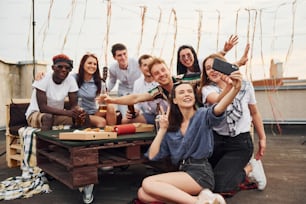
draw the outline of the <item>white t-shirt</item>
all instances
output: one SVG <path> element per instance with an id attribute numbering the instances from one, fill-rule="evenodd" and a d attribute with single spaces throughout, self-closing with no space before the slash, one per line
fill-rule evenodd
<path id="1" fill-rule="evenodd" d="M 118 92 L 118 96 L 128 95 L 126 94 L 131 93 L 132 93 L 133 89 L 134 83 L 142 74 L 139 68 L 138 61 L 132 58 L 128 58 L 128 65 L 127 69 L 120 69 L 119 66 L 118 62 L 113 63 L 109 68 L 109 73 L 107 86 L 109 91 L 113 89 L 117 82 L 117 80 L 119 81 Z"/>
<path id="2" fill-rule="evenodd" d="M 250 113 L 250 111 L 248 105 L 251 104 L 256 104 L 256 101 L 254 88 L 251 83 L 247 81 L 243 81 L 243 84 L 240 91 L 245 90 L 245 93 L 241 100 L 242 107 L 242 111 L 243 113 L 241 117 L 238 121 L 236 128 L 236 135 L 246 132 L 250 131 L 250 128 L 252 119 Z M 209 94 L 213 92 L 221 93 L 221 89 L 218 86 L 214 85 L 207 85 L 202 88 L 202 101 L 204 105 L 206 103 L 206 99 Z M 226 136 L 229 135 L 229 129 L 225 119 L 218 125 L 213 128 L 218 134 Z M 240 92 L 239 94 L 235 97 L 239 97 Z"/>
<path id="3" fill-rule="evenodd" d="M 46 92 L 47 100 L 47 104 L 48 106 L 60 109 L 64 109 L 64 105 L 65 97 L 67 97 L 69 92 L 74 92 L 78 91 L 78 86 L 74 77 L 69 74 L 65 80 L 60 84 L 56 84 L 53 80 L 52 78 L 53 72 L 48 72 L 44 78 L 38 81 L 34 81 L 32 85 L 33 89 L 30 104 L 26 112 L 26 118 L 29 118 L 28 117 L 32 112 L 39 111 L 38 102 L 37 103 L 36 92 L 36 88 L 45 92 Z"/>
<path id="4" fill-rule="evenodd" d="M 135 82 L 134 84 L 133 93 L 145 93 L 159 85 L 158 83 L 154 81 L 149 83 L 144 80 L 144 76 L 142 74 Z M 135 107 L 141 111 L 143 113 L 151 113 L 155 111 L 156 109 L 156 105 L 153 107 L 150 106 L 152 105 L 149 105 L 153 103 L 144 102 L 139 103 L 135 104 Z"/>

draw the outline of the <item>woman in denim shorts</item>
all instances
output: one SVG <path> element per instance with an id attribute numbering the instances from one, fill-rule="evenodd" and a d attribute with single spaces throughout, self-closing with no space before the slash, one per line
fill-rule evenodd
<path id="1" fill-rule="evenodd" d="M 188 83 L 175 84 L 170 95 L 170 107 L 166 113 L 162 110 L 163 114 L 160 119 L 160 127 L 146 155 L 151 160 L 156 161 L 170 156 L 172 164 L 180 166 L 179 171 L 171 172 L 150 176 L 144 179 L 141 186 L 138 191 L 138 198 L 145 203 L 156 202 L 193 204 L 198 203 L 212 202 L 219 203 L 226 203 L 220 194 L 213 194 L 210 190 L 214 188 L 214 178 L 212 168 L 207 160 L 213 152 L 213 137 L 212 126 L 219 124 L 225 117 L 224 111 L 239 91 L 241 86 L 241 73 L 238 71 L 233 73 L 230 77 L 224 75 L 224 79 L 232 83 L 233 87 L 219 103 L 209 108 L 200 108 L 196 109 L 195 102 L 195 94 L 192 86 Z"/>

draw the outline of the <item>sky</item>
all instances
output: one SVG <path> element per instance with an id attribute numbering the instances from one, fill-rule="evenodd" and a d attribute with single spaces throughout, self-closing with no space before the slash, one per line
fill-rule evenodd
<path id="1" fill-rule="evenodd" d="M 52 57 L 59 53 L 64 53 L 70 56 L 74 61 L 74 71 L 76 71 L 82 56 L 87 52 L 95 53 L 99 59 L 100 67 L 108 66 L 114 61 L 110 51 L 112 44 L 120 42 L 128 47 L 129 56 L 136 58 L 145 53 L 164 58 L 174 75 L 175 73 L 177 48 L 184 44 L 192 45 L 196 50 L 201 60 L 210 54 L 222 49 L 225 42 L 231 34 L 238 34 L 240 43 L 226 56 L 229 61 L 234 61 L 241 56 L 247 41 L 251 44 L 248 64 L 242 69 L 244 74 L 253 80 L 269 78 L 270 59 L 273 59 L 283 65 L 284 77 L 297 77 L 301 79 L 306 79 L 306 25 L 306 0 L 193 0 L 186 1 L 176 0 L 86 0 L 35 0 L 34 49 L 33 48 L 33 19 L 32 0 L 0 0 L 0 7 L 0 60 L 14 63 L 33 60 L 33 49 L 36 61 L 45 62 L 50 66 Z"/>

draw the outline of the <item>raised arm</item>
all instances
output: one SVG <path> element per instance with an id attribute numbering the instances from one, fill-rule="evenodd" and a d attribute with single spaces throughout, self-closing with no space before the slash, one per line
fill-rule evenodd
<path id="1" fill-rule="evenodd" d="M 222 75 L 222 79 L 227 81 L 231 81 L 232 85 L 232 87 L 227 94 L 225 94 L 223 98 L 217 104 L 214 109 L 214 114 L 217 115 L 217 116 L 222 114 L 232 102 L 236 96 L 239 92 L 241 88 L 242 80 L 242 76 L 239 70 L 234 72 L 232 72 L 230 76 Z"/>
<path id="2" fill-rule="evenodd" d="M 104 101 L 107 103 L 117 104 L 124 105 L 133 105 L 137 103 L 147 101 L 151 101 L 155 99 L 150 95 L 150 94 L 146 92 L 147 93 L 132 94 L 119 97 L 110 97 L 110 96 L 105 94 L 105 95 L 100 96 L 100 100 Z"/>
<path id="3" fill-rule="evenodd" d="M 220 52 L 221 55 L 225 56 L 227 52 L 231 50 L 238 42 L 238 36 L 236 35 L 231 35 L 228 40 L 228 41 L 225 42 L 223 50 L 221 51 Z"/>
<path id="4" fill-rule="evenodd" d="M 242 56 L 238 61 L 233 64 L 235 64 L 239 67 L 243 66 L 247 63 L 248 59 L 248 53 L 250 48 L 250 44 L 248 43 L 245 48 L 244 51 L 244 52 Z"/>
<path id="5" fill-rule="evenodd" d="M 164 137 L 167 131 L 168 125 L 169 127 L 169 122 L 168 120 L 170 109 L 168 108 L 166 113 L 164 113 L 164 110 L 162 110 L 160 111 L 163 113 L 160 117 L 159 122 L 160 127 L 157 133 L 157 134 L 154 139 L 150 146 L 148 153 L 149 160 L 153 158 L 159 153 L 161 144 Z M 162 107 L 160 108 L 162 109 Z"/>

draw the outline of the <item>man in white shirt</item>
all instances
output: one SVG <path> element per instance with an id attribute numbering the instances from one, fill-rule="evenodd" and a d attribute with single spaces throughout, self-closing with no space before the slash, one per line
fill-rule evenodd
<path id="1" fill-rule="evenodd" d="M 49 130 L 52 126 L 63 125 L 72 125 L 73 123 L 72 118 L 77 118 L 80 113 L 82 112 L 78 112 L 76 108 L 77 104 L 77 96 L 78 86 L 75 79 L 69 74 L 73 67 L 73 63 L 71 59 L 67 56 L 63 54 L 60 54 L 53 57 L 53 64 L 52 66 L 53 72 L 47 73 L 45 77 L 33 83 L 33 90 L 31 98 L 30 104 L 26 112 L 26 117 L 29 125 L 36 128 L 41 128 L 41 130 Z M 64 110 L 64 103 L 67 96 L 69 97 L 69 104 L 71 108 L 68 110 Z M 85 116 L 83 112 L 81 118 L 85 121 Z"/>
<path id="2" fill-rule="evenodd" d="M 127 95 L 133 92 L 133 90 L 134 82 L 141 76 L 141 72 L 138 65 L 137 60 L 136 60 L 132 58 L 128 58 L 128 54 L 126 46 L 120 43 L 118 43 L 113 45 L 111 50 L 113 57 L 116 61 L 116 62 L 112 64 L 109 68 L 109 73 L 108 82 L 107 86 L 109 92 L 110 91 L 114 88 L 118 80 L 119 83 L 118 90 L 118 96 L 122 96 Z M 122 115 L 126 115 L 125 114 L 127 110 L 127 106 L 125 105 L 119 105 L 118 108 Z"/>
<path id="3" fill-rule="evenodd" d="M 153 100 L 155 101 L 142 102 L 135 104 L 135 112 L 133 116 L 128 109 L 125 117 L 123 118 L 122 122 L 123 124 L 130 123 L 143 123 L 154 124 L 155 114 L 156 116 L 157 103 L 158 103 L 160 99 Z M 134 85 L 133 93 L 145 93 L 159 85 L 158 84 L 158 83 L 154 81 L 154 80 L 148 68 L 149 63 L 152 61 L 153 57 L 150 55 L 145 54 L 141 56 L 140 57 L 138 61 L 140 70 L 141 70 L 142 74 L 135 82 Z"/>

